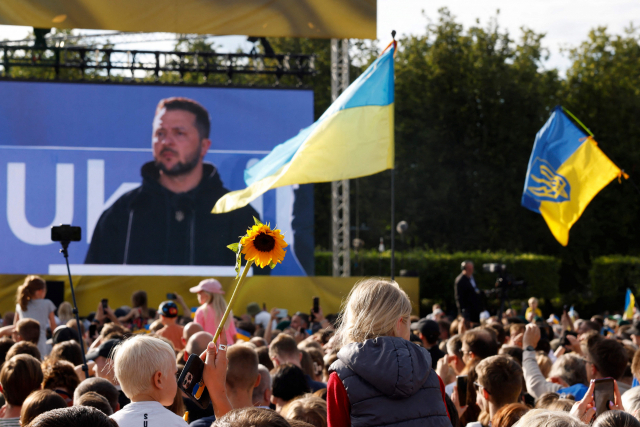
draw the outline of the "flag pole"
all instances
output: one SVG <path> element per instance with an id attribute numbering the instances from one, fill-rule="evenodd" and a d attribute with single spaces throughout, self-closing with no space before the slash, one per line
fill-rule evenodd
<path id="1" fill-rule="evenodd" d="M 391 170 L 391 255 L 390 266 L 391 272 L 390 276 L 391 280 L 395 280 L 395 149 L 394 151 L 393 166 Z M 392 30 L 391 34 L 393 39 L 392 43 L 395 43 L 395 39 L 396 31 Z M 394 56 L 396 53 L 394 50 Z"/>
<path id="2" fill-rule="evenodd" d="M 395 224 L 395 187 L 394 183 L 395 179 L 395 167 L 391 169 L 391 258 L 390 263 L 391 275 L 390 273 L 391 280 L 395 280 Z"/>

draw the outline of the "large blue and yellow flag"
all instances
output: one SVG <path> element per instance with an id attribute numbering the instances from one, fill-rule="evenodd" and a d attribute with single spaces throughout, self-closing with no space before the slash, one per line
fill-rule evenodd
<path id="1" fill-rule="evenodd" d="M 579 218 L 589 203 L 597 193 L 615 178 L 625 174 L 598 148 L 596 141 L 576 126 L 564 113 L 562 107 L 558 106 L 553 111 L 550 118 L 537 134 L 529 162 L 521 204 L 528 209 L 541 214 L 558 242 L 564 246 L 568 244 L 569 230 Z"/>
<path id="2" fill-rule="evenodd" d="M 296 184 L 327 182 L 362 177 L 393 168 L 394 156 L 394 65 L 393 54 L 395 49 L 393 45 L 352 83 L 315 123 L 301 131 L 298 135 L 275 147 L 266 157 L 245 171 L 245 181 L 248 187 L 242 190 L 231 192 L 220 198 L 213 209 L 212 213 L 224 213 L 243 207 L 262 194 L 273 188 Z"/>

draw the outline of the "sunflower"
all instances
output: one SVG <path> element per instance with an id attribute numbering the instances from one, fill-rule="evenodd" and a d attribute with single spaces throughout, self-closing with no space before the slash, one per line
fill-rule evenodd
<path id="1" fill-rule="evenodd" d="M 271 230 L 269 225 L 257 223 L 249 229 L 246 235 L 242 237 L 240 244 L 242 248 L 241 252 L 244 254 L 247 261 L 253 260 L 256 264 L 262 268 L 269 266 L 274 267 L 277 263 L 281 263 L 284 258 L 286 251 L 282 249 L 289 245 L 284 241 L 284 238 L 279 229 Z"/>

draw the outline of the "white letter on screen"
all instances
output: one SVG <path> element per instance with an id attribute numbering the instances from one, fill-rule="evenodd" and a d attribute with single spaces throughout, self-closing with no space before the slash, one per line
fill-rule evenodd
<path id="1" fill-rule="evenodd" d="M 140 183 L 132 183 L 126 182 L 121 184 L 115 192 L 105 201 L 104 197 L 105 189 L 105 164 L 104 160 L 97 160 L 93 159 L 88 161 L 87 184 L 87 231 L 85 235 L 87 243 L 91 242 L 92 236 L 96 225 L 103 211 L 107 209 L 124 194 L 140 186 Z"/>
<path id="2" fill-rule="evenodd" d="M 50 227 L 54 225 L 65 224 L 72 224 L 74 203 L 74 164 L 57 164 L 56 171 L 56 195 L 55 218 L 49 226 L 40 228 L 32 226 L 26 218 L 26 163 L 8 163 L 7 176 L 7 213 L 8 223 L 14 235 L 24 242 L 33 245 L 46 245 L 52 243 Z M 34 205 L 33 209 L 38 208 Z"/>

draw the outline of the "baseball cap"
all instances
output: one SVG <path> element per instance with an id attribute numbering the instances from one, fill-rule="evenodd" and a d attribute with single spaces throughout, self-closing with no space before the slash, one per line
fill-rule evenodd
<path id="1" fill-rule="evenodd" d="M 423 318 L 418 321 L 415 329 L 423 335 L 429 340 L 431 341 L 435 340 L 439 337 L 440 333 L 440 328 L 437 322 L 429 319 Z"/>
<path id="2" fill-rule="evenodd" d="M 61 325 L 55 329 L 51 339 L 47 340 L 47 344 L 53 345 L 67 341 L 73 340 L 79 342 L 78 334 L 75 329 L 70 328 L 65 325 Z"/>
<path id="3" fill-rule="evenodd" d="M 127 306 L 123 306 L 118 308 L 114 311 L 114 315 L 117 317 L 122 317 L 128 315 L 131 310 L 131 308 Z"/>
<path id="4" fill-rule="evenodd" d="M 110 358 L 112 351 L 115 346 L 122 341 L 118 339 L 111 339 L 104 342 L 96 349 L 86 355 L 86 360 L 94 360 L 100 356 L 107 358 Z"/>
<path id="5" fill-rule="evenodd" d="M 176 304 L 172 301 L 166 301 L 162 303 L 161 303 L 159 307 L 160 314 L 165 317 L 170 318 L 174 318 L 178 316 L 178 308 Z"/>
<path id="6" fill-rule="evenodd" d="M 249 315 L 254 316 L 261 312 L 260 306 L 255 302 L 251 302 L 253 303 L 248 304 L 246 310 Z"/>
<path id="7" fill-rule="evenodd" d="M 212 278 L 208 279 L 203 279 L 198 285 L 189 289 L 190 293 L 197 293 L 203 291 L 216 294 L 223 294 L 225 293 L 222 288 L 222 286 L 218 280 Z"/>

